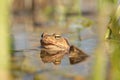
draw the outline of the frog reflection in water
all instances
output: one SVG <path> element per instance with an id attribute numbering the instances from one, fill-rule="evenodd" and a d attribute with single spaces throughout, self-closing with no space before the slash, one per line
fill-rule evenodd
<path id="1" fill-rule="evenodd" d="M 41 35 L 41 39 L 40 41 L 42 49 L 41 50 L 40 56 L 42 60 L 44 63 L 48 63 L 52 62 L 56 65 L 60 64 L 61 63 L 61 59 L 63 58 L 65 54 L 68 54 L 70 62 L 70 64 L 75 64 L 85 60 L 88 56 L 87 54 L 86 54 L 82 51 L 76 47 L 72 45 L 69 45 L 69 44 L 66 38 L 65 38 L 60 35 L 54 34 L 50 34 L 44 33 Z"/>

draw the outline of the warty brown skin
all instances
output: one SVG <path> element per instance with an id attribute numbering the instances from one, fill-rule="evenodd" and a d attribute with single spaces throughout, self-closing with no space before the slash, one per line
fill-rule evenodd
<path id="1" fill-rule="evenodd" d="M 65 54 L 68 54 L 69 56 L 70 64 L 75 64 L 85 60 L 88 56 L 89 55 L 87 55 L 82 51 L 76 47 L 72 45 L 70 46 L 66 38 L 63 37 L 57 34 L 50 34 L 44 33 L 41 35 L 41 39 L 40 42 L 42 47 L 40 55 L 41 58 L 44 63 L 49 63 L 51 62 L 55 64 L 55 65 L 59 65 L 61 62 L 61 61 Z"/>
<path id="2" fill-rule="evenodd" d="M 61 51 L 63 51 L 67 53 L 69 50 L 70 46 L 66 38 L 63 37 L 59 35 L 55 34 L 50 34 L 52 35 L 45 33 L 43 33 L 42 36 L 41 41 L 41 45 L 43 48 L 44 49 L 48 52 L 50 53 L 48 54 L 56 54 L 56 52 Z"/>

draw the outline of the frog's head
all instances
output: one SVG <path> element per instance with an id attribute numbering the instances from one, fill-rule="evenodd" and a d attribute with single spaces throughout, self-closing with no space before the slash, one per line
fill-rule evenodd
<path id="1" fill-rule="evenodd" d="M 41 46 L 43 46 L 45 48 L 51 49 L 55 48 L 64 49 L 68 49 L 69 48 L 69 44 L 67 40 L 68 39 L 66 39 L 60 35 L 54 33 L 54 34 L 43 33 L 41 36 L 41 39 L 40 43 L 41 41 Z"/>

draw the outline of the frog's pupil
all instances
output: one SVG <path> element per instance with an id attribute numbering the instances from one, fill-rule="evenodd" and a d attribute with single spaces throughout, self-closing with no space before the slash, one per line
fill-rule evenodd
<path id="1" fill-rule="evenodd" d="M 54 35 L 56 36 L 54 37 L 59 39 L 61 36 L 59 35 Z"/>

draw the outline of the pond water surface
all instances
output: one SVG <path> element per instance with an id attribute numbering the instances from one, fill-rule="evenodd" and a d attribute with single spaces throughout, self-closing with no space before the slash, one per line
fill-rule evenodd
<path id="1" fill-rule="evenodd" d="M 16 80 L 52 80 L 73 80 L 77 77 L 83 77 L 87 78 L 91 72 L 91 70 L 93 62 L 93 57 L 94 51 L 98 42 L 98 40 L 95 33 L 93 28 L 91 27 L 85 28 L 79 31 L 80 32 L 73 31 L 71 35 L 71 33 L 66 33 L 62 34 L 63 36 L 67 38 L 70 43 L 78 47 L 87 54 L 89 55 L 89 58 L 85 61 L 75 65 L 70 65 L 69 60 L 67 56 L 65 56 L 60 65 L 57 65 L 57 66 L 51 63 L 46 63 L 48 64 L 43 63 L 40 58 L 40 34 L 41 36 L 42 32 L 26 32 L 23 25 L 16 26 L 18 26 L 13 32 L 14 44 L 15 48 L 14 57 L 15 58 L 13 63 L 13 67 L 14 67 L 12 71 L 14 75 L 15 79 Z M 18 29 L 19 31 L 19 32 L 17 31 Z"/>

